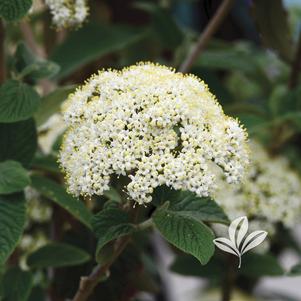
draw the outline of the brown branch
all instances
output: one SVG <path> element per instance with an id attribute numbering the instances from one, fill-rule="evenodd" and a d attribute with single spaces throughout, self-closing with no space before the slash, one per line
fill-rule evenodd
<path id="1" fill-rule="evenodd" d="M 301 67 L 301 33 L 300 31 L 299 37 L 295 58 L 292 64 L 291 72 L 288 86 L 289 86 L 290 89 L 295 89 L 298 83 Z"/>
<path id="2" fill-rule="evenodd" d="M 20 29 L 22 33 L 24 39 L 26 43 L 33 52 L 40 57 L 44 59 L 48 58 L 47 57 L 46 51 L 43 47 L 39 46 L 35 39 L 32 29 L 28 23 L 29 22 L 23 21 L 21 22 L 20 23 Z M 44 96 L 45 95 L 47 94 L 54 89 L 54 84 L 50 81 L 46 79 L 45 79 L 40 81 Z"/>
<path id="3" fill-rule="evenodd" d="M 83 277 L 81 278 L 78 290 L 76 294 L 72 300 L 75 301 L 86 301 L 93 292 L 94 289 L 101 280 L 101 279 L 107 275 L 111 266 L 123 251 L 127 245 L 131 238 L 127 237 L 120 240 L 117 245 L 114 253 L 110 259 L 106 264 L 102 265 L 98 265 L 95 269 L 89 276 Z"/>
<path id="4" fill-rule="evenodd" d="M 202 51 L 204 50 L 209 41 L 211 37 L 215 34 L 222 22 L 229 12 L 234 2 L 234 0 L 224 0 L 217 10 L 215 14 L 210 21 L 205 29 L 200 36 L 198 40 L 196 45 L 195 45 L 182 64 L 179 69 L 180 72 L 187 73 L 191 68 L 193 64 Z"/>
<path id="5" fill-rule="evenodd" d="M 33 33 L 31 28 L 27 21 L 21 21 L 20 24 L 20 29 L 22 33 L 24 39 L 29 47 L 34 53 L 42 58 L 46 58 L 46 53 L 44 49 L 37 44 Z"/>
<path id="6" fill-rule="evenodd" d="M 3 81 L 4 82 L 6 74 L 5 61 L 5 30 L 3 22 L 0 17 L 0 85 Z"/>
<path id="7" fill-rule="evenodd" d="M 221 301 L 229 301 L 233 298 L 231 298 L 233 291 L 234 286 L 235 284 L 236 272 L 234 266 L 237 264 L 236 259 L 234 256 L 226 254 L 226 263 L 224 279 L 222 287 L 222 292 Z"/>

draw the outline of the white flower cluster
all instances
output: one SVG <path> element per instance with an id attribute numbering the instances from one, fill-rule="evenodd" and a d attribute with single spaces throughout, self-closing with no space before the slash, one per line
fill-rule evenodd
<path id="1" fill-rule="evenodd" d="M 184 75 L 164 66 L 147 63 L 141 63 L 119 71 L 102 71 L 93 76 L 68 99 L 64 107 L 64 118 L 68 128 L 64 138 L 60 156 L 60 163 L 66 175 L 66 179 L 70 192 L 75 195 L 100 195 L 109 188 L 111 175 L 127 175 L 131 181 L 127 186 L 127 192 L 131 198 L 141 204 L 151 202 L 153 189 L 163 184 L 173 188 L 192 191 L 201 196 L 209 196 L 216 187 L 216 171 L 220 166 L 229 183 L 239 181 L 248 162 L 248 150 L 245 131 L 240 126 L 237 121 L 225 115 L 221 107 L 208 89 L 205 83 L 191 75 Z"/>
<path id="2" fill-rule="evenodd" d="M 53 22 L 58 28 L 63 27 L 69 27 L 76 26 L 82 24 L 88 15 L 88 11 L 87 0 L 45 0 L 46 5 L 48 6 L 51 12 L 53 18 Z"/>
<path id="3" fill-rule="evenodd" d="M 246 215 L 251 218 L 255 218 L 254 223 L 256 220 L 265 223 L 265 227 L 272 228 L 268 225 L 273 225 L 278 222 L 282 222 L 286 227 L 292 227 L 300 220 L 301 214 L 301 180 L 296 172 L 289 167 L 289 163 L 286 158 L 282 157 L 271 158 L 259 143 L 252 141 L 251 145 L 252 160 L 246 178 L 241 184 L 229 186 L 226 182 L 221 180 L 216 193 L 215 200 L 224 208 L 231 220 L 237 217 Z"/>

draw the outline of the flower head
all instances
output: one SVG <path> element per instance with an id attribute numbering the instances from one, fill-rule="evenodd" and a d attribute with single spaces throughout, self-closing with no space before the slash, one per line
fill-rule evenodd
<path id="1" fill-rule="evenodd" d="M 60 163 L 65 172 L 69 191 L 76 195 L 101 195 L 108 188 L 112 174 L 129 176 L 130 182 L 127 186 L 127 192 L 131 198 L 141 204 L 151 202 L 153 189 L 163 184 L 173 188 L 192 191 L 201 196 L 209 196 L 215 188 L 217 165 L 221 168 L 228 182 L 237 182 L 241 178 L 248 159 L 248 150 L 246 140 L 246 134 L 237 121 L 225 115 L 221 107 L 204 82 L 192 75 L 184 75 L 164 66 L 147 63 L 141 63 L 119 71 L 102 71 L 92 77 L 67 100 L 64 110 L 64 118 L 69 128 L 65 136 L 60 154 Z"/>
<path id="2" fill-rule="evenodd" d="M 240 184 L 231 186 L 221 179 L 216 194 L 215 199 L 225 210 L 231 219 L 240 216 L 246 215 L 256 221 L 256 220 L 266 225 L 260 229 L 272 228 L 268 225 L 273 225 L 278 222 L 282 222 L 286 227 L 292 227 L 300 220 L 301 214 L 301 181 L 297 173 L 290 168 L 289 163 L 285 157 L 277 157 L 271 158 L 269 155 L 259 143 L 252 141 L 251 145 L 252 160 L 245 179 Z"/>
<path id="3" fill-rule="evenodd" d="M 80 25 L 86 18 L 88 14 L 87 0 L 45 0 L 46 5 L 49 7 L 53 18 L 53 23 L 58 27 L 69 27 Z"/>

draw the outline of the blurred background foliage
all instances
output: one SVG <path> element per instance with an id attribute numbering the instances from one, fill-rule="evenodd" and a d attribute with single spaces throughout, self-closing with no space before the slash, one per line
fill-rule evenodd
<path id="1" fill-rule="evenodd" d="M 88 18 L 80 28 L 66 28 L 58 30 L 52 25 L 50 13 L 40 1 L 34 0 L 33 6 L 27 14 L 31 1 L 23 1 L 24 5 L 13 11 L 7 9 L 8 5 L 19 1 L 0 0 L 1 30 L 1 79 L 0 96 L 7 100 L 0 103 L 0 161 L 13 160 L 21 164 L 19 175 L 22 188 L 29 184 L 39 192 L 28 189 L 26 199 L 30 199 L 29 220 L 25 221 L 24 195 L 17 194 L 8 206 L 1 194 L 0 205 L 5 203 L 0 209 L 0 231 L 9 227 L 17 238 L 25 224 L 25 233 L 19 245 L 11 255 L 5 267 L 4 262 L 10 251 L 0 252 L 1 276 L 0 296 L 7 301 L 19 301 L 66 300 L 74 295 L 81 275 L 89 273 L 95 264 L 93 260 L 95 241 L 89 231 L 90 212 L 66 193 L 56 160 L 64 128 L 58 115 L 62 103 L 70 92 L 92 74 L 103 68 L 120 68 L 142 61 L 151 61 L 179 68 L 187 54 L 216 11 L 221 1 L 217 0 L 162 0 L 158 1 L 106 0 L 89 0 L 90 13 Z M 301 84 L 299 75 L 301 62 L 301 1 L 263 0 L 236 0 L 231 11 L 207 46 L 194 63 L 190 72 L 202 78 L 217 97 L 227 114 L 238 118 L 247 129 L 250 137 L 261 141 L 272 155 L 285 154 L 295 169 L 301 172 Z M 182 275 L 205 278 L 211 293 L 199 300 L 218 300 L 214 292 L 215 288 L 227 285 L 239 288 L 232 300 L 254 300 L 250 296 L 261 276 L 301 275 L 300 265 L 295 266 L 291 271 L 284 271 L 275 258 L 284 250 L 290 247 L 300 258 L 301 250 L 292 233 L 280 225 L 271 248 L 272 255 L 250 254 L 246 256 L 243 267 L 231 281 L 236 283 L 224 283 L 229 268 L 225 263 L 229 258 L 218 253 L 206 266 L 201 266 L 197 260 L 176 250 L 177 257 L 171 266 L 171 270 Z M 134 300 L 168 300 L 168 291 L 157 268 L 158 262 L 155 245 L 144 235 L 139 233 L 134 236 L 135 243 L 121 255 L 111 269 L 111 276 L 97 287 L 91 300 L 121 301 Z M 114 207 L 121 197 L 113 189 L 102 198 L 111 201 L 105 205 Z M 256 296 L 262 300 L 294 300 L 288 296 Z M 29 179 L 22 172 L 22 166 L 38 174 Z M 13 109 L 8 104 L 11 99 L 21 99 Z M 13 222 L 3 217 L 17 212 Z M 16 241 L 11 240 L 9 250 L 15 249 Z M 109 245 L 102 256 L 109 256 L 111 250 Z M 149 296 L 138 296 L 137 292 L 149 292 Z M 58 242 L 45 245 L 50 239 Z M 99 208 L 104 205 L 100 197 Z"/>

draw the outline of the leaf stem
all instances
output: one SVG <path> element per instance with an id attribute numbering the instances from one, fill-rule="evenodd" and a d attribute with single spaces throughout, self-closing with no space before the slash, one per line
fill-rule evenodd
<path id="1" fill-rule="evenodd" d="M 126 247 L 130 240 L 130 237 L 126 237 L 117 242 L 115 251 L 113 255 L 108 262 L 103 265 L 97 265 L 96 267 L 89 276 L 82 277 L 80 281 L 79 287 L 72 301 L 86 301 L 93 292 L 94 289 L 101 280 L 103 278 L 109 273 L 109 269 L 111 266 L 120 255 Z"/>
<path id="2" fill-rule="evenodd" d="M 179 72 L 187 73 L 191 68 L 193 64 L 202 51 L 204 50 L 209 41 L 211 37 L 215 34 L 222 22 L 229 12 L 234 2 L 234 0 L 224 0 L 217 10 L 215 14 L 210 21 L 205 29 L 201 34 L 196 44 L 188 55 L 182 64 L 179 68 Z"/>
<path id="3" fill-rule="evenodd" d="M 153 222 L 152 218 L 150 218 L 145 221 L 141 223 L 136 226 L 138 230 L 144 230 L 153 226 Z"/>

